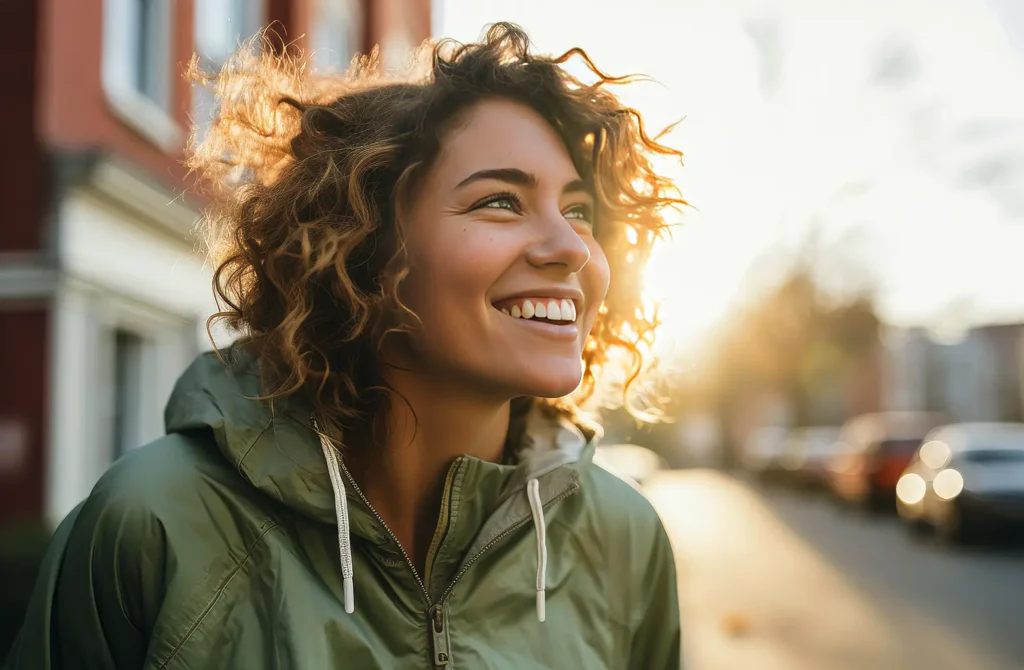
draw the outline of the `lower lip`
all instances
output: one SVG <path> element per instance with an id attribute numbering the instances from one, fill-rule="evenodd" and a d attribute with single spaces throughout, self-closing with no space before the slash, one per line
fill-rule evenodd
<path id="1" fill-rule="evenodd" d="M 579 329 L 575 323 L 567 323 L 563 325 L 513 317 L 498 310 L 502 315 L 511 321 L 515 322 L 539 335 L 552 339 L 562 341 L 572 342 L 577 340 L 579 335 Z"/>

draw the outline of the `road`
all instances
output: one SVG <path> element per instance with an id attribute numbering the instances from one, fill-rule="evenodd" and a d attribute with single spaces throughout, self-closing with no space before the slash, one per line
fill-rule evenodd
<path id="1" fill-rule="evenodd" d="M 720 472 L 698 471 L 667 472 L 645 488 L 648 496 L 659 510 L 673 541 L 679 566 L 687 670 L 1024 670 L 1024 553 L 1020 549 L 948 550 L 930 541 L 910 538 L 894 518 L 873 519 L 837 509 L 824 499 L 788 491 L 763 490 Z"/>

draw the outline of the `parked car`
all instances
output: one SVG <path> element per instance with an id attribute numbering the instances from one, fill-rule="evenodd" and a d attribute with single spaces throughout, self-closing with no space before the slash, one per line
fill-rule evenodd
<path id="1" fill-rule="evenodd" d="M 786 427 L 776 426 L 768 426 L 753 430 L 744 442 L 741 461 L 745 469 L 765 482 L 773 482 L 781 479 L 785 470 L 782 461 L 788 433 Z"/>
<path id="2" fill-rule="evenodd" d="M 628 481 L 638 485 L 642 485 L 658 472 L 667 468 L 667 463 L 663 458 L 653 451 L 645 447 L 632 444 L 614 444 L 616 445 L 600 446 L 595 451 L 594 461 L 602 467 Z"/>
<path id="3" fill-rule="evenodd" d="M 818 489 L 827 486 L 827 462 L 836 451 L 841 429 L 837 426 L 814 426 L 798 428 L 791 432 L 786 442 L 780 461 L 788 482 L 801 488 Z"/>
<path id="4" fill-rule="evenodd" d="M 897 484 L 898 512 L 911 528 L 921 530 L 936 529 L 942 538 L 951 542 L 966 542 L 994 537 L 999 531 L 1024 531 L 1024 423 L 965 423 L 941 427 L 929 434 Z"/>
<path id="5" fill-rule="evenodd" d="M 844 424 L 836 451 L 828 460 L 827 473 L 830 490 L 839 501 L 853 504 L 872 512 L 895 510 L 896 485 L 926 435 L 945 421 L 941 414 L 914 412 L 885 412 L 858 416 Z"/>

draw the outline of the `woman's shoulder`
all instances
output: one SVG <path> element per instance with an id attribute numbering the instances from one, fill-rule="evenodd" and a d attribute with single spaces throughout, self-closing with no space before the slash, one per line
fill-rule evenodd
<path id="1" fill-rule="evenodd" d="M 144 507 L 158 512 L 167 502 L 179 507 L 195 494 L 216 484 L 239 478 L 237 472 L 218 454 L 212 439 L 202 435 L 168 434 L 142 447 L 130 450 L 115 462 L 98 481 L 90 495 L 90 499 L 99 499 L 108 504 L 120 503 L 132 507 Z"/>
<path id="2" fill-rule="evenodd" d="M 126 532 L 126 539 L 144 544 L 157 533 L 162 541 L 187 546 L 195 534 L 207 528 L 236 524 L 243 509 L 258 527 L 266 521 L 262 499 L 232 465 L 220 455 L 212 438 L 201 434 L 170 434 L 130 451 L 116 461 L 99 480 L 83 504 L 77 527 L 87 520 L 98 529 L 110 523 Z"/>
<path id="3" fill-rule="evenodd" d="M 238 473 L 218 454 L 212 439 L 198 435 L 169 435 L 123 455 L 99 480 L 88 497 L 67 515 L 56 531 L 39 574 L 20 643 L 16 646 L 13 667 L 43 667 L 46 654 L 83 659 L 106 659 L 102 664 L 141 668 L 150 653 L 166 659 L 176 653 L 176 641 L 201 614 L 212 593 L 252 543 L 249 538 L 260 537 L 274 527 Z"/>
<path id="4" fill-rule="evenodd" d="M 608 528 L 628 532 L 634 536 L 638 533 L 648 533 L 654 535 L 661 535 L 665 533 L 660 515 L 650 500 L 637 485 L 595 463 L 585 471 L 582 487 L 589 506 L 594 510 Z"/>
<path id="5" fill-rule="evenodd" d="M 667 591 L 675 588 L 675 558 L 669 534 L 657 510 L 645 493 L 632 483 L 595 464 L 587 470 L 581 485 L 585 510 L 582 523 L 576 523 L 573 532 L 589 536 L 587 546 L 596 543 L 601 546 L 600 559 L 595 558 L 593 552 L 588 552 L 586 560 L 607 574 L 615 576 L 609 588 L 620 590 L 621 600 L 635 603 L 628 616 L 634 626 L 641 617 L 645 598 L 636 595 L 650 592 L 652 582 Z"/>
<path id="6" fill-rule="evenodd" d="M 279 525 L 266 501 L 219 452 L 212 436 L 197 434 L 171 434 L 124 454 L 100 479 L 88 497 L 64 523 L 69 526 L 64 565 L 100 560 L 100 569 L 119 592 L 147 594 L 136 611 L 154 613 L 154 602 L 169 598 L 183 612 L 195 605 L 190 596 L 197 584 L 220 579 L 242 561 L 267 533 Z"/>

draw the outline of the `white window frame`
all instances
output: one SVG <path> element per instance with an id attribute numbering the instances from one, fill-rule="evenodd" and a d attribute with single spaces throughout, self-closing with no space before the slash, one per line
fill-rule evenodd
<path id="1" fill-rule="evenodd" d="M 256 32 L 262 29 L 266 19 L 266 0 L 196 0 L 194 7 L 194 17 L 192 29 L 194 47 L 199 59 L 200 67 L 205 71 L 214 73 L 219 72 L 227 57 L 237 49 L 243 41 L 250 39 Z M 191 113 L 200 139 L 210 123 L 213 109 L 205 106 L 213 103 L 213 95 L 197 86 L 193 86 L 190 107 Z M 207 37 L 213 37 L 203 33 L 212 26 L 223 27 L 226 32 L 220 37 L 226 37 L 227 30 L 239 26 L 234 32 L 233 41 L 217 45 L 205 43 Z M 218 49 L 220 53 L 209 53 L 208 47 Z M 210 14 L 215 14 L 211 19 L 206 17 Z"/>
<path id="2" fill-rule="evenodd" d="M 184 134 L 168 110 L 173 107 L 173 87 L 171 86 L 174 0 L 160 0 L 156 7 L 161 13 L 157 24 L 167 29 L 158 34 L 159 42 L 155 46 L 157 58 L 154 64 L 154 72 L 166 102 L 166 108 L 136 88 L 133 69 L 137 36 L 133 30 L 138 0 L 104 0 L 102 76 L 102 87 L 110 108 L 121 120 L 165 151 L 171 152 L 181 148 Z"/>
<path id="3" fill-rule="evenodd" d="M 54 364 L 51 370 L 51 409 L 46 502 L 46 518 L 53 522 L 59 521 L 91 491 L 96 482 L 117 456 L 114 440 L 115 365 L 115 338 L 117 331 L 127 331 L 139 338 L 139 395 L 130 420 L 129 451 L 163 435 L 163 409 L 175 381 L 199 349 L 196 324 L 184 315 L 174 314 L 86 281 L 66 276 L 54 304 L 54 328 L 51 345 Z"/>

